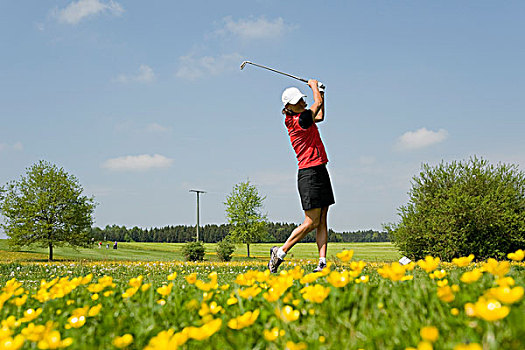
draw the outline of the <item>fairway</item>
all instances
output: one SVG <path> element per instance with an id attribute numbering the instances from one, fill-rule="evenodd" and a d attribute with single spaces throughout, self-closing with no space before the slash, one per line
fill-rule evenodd
<path id="1" fill-rule="evenodd" d="M 144 261 L 179 261 L 184 260 L 181 251 L 184 243 L 133 243 L 123 242 L 118 244 L 118 249 L 112 249 L 112 243 L 107 250 L 105 245 L 101 248 L 97 247 L 75 249 L 67 247 L 54 247 L 54 254 L 55 260 L 121 260 Z M 328 243 L 328 260 L 334 259 L 335 254 L 345 249 L 354 249 L 354 259 L 374 262 L 381 261 L 387 262 L 397 260 L 402 256 L 392 243 L 385 242 L 383 243 Z M 0 261 L 48 261 L 48 249 L 35 246 L 23 247 L 16 250 L 10 250 L 7 244 L 7 240 L 0 240 Z M 297 260 L 303 259 L 315 261 L 317 257 L 317 247 L 315 243 L 299 243 L 291 251 L 287 258 Z M 269 255 L 269 251 L 271 247 L 278 244 L 272 243 L 250 244 L 250 260 L 266 260 Z M 247 260 L 246 244 L 238 244 L 233 255 L 233 261 Z M 205 247 L 206 251 L 205 260 L 210 261 L 218 261 L 216 250 L 216 244 L 206 243 Z"/>

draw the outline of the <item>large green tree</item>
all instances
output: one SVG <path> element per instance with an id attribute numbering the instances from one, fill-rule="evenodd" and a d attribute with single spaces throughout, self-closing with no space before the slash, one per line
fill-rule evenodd
<path id="1" fill-rule="evenodd" d="M 53 260 L 53 248 L 59 246 L 88 247 L 91 242 L 89 234 L 93 221 L 92 215 L 96 205 L 93 198 L 82 195 L 83 189 L 76 178 L 57 166 L 45 161 L 39 161 L 27 169 L 26 174 L 17 181 L 13 181 L 5 185 L 0 196 L 0 211 L 5 218 L 5 222 L 1 225 L 9 239 L 9 244 L 14 247 L 18 247 L 33 244 L 49 248 L 49 260 Z"/>
<path id="2" fill-rule="evenodd" d="M 230 235 L 233 241 L 247 244 L 247 256 L 250 257 L 250 251 L 249 247 L 251 243 L 259 242 L 265 233 L 266 221 L 266 216 L 261 211 L 263 207 L 263 202 L 265 198 L 259 195 L 257 188 L 248 181 L 235 185 L 231 193 L 227 197 L 225 203 L 228 222 L 231 226 Z"/>
<path id="3" fill-rule="evenodd" d="M 408 204 L 399 208 L 401 222 L 386 227 L 398 248 L 411 258 L 421 258 L 428 254 L 450 260 L 456 257 L 474 254 L 477 259 L 485 259 L 490 257 L 503 258 L 509 253 L 525 246 L 525 173 L 519 170 L 517 165 L 499 164 L 495 166 L 485 160 L 474 157 L 466 161 L 442 163 L 434 167 L 424 164 L 419 176 L 414 176 Z"/>

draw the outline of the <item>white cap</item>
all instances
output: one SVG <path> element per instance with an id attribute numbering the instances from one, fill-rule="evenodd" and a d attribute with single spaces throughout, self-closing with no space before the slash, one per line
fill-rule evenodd
<path id="1" fill-rule="evenodd" d="M 293 105 L 297 103 L 298 103 L 301 98 L 306 97 L 298 88 L 294 87 L 290 87 L 285 90 L 284 91 L 282 95 L 282 102 L 285 107 L 288 103 Z"/>

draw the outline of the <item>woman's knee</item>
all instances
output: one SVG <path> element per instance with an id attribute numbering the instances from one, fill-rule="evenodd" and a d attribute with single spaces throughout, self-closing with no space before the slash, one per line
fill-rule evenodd
<path id="1" fill-rule="evenodd" d="M 320 218 L 307 218 L 304 223 L 308 229 L 308 231 L 311 231 L 318 228 L 320 224 Z"/>

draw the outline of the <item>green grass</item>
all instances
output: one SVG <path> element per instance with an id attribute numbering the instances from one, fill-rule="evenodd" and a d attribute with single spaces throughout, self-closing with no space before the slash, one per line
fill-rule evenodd
<path id="1" fill-rule="evenodd" d="M 54 247 L 54 256 L 55 260 L 122 260 L 145 261 L 162 261 L 185 260 L 181 254 L 183 243 L 119 243 L 117 250 L 112 249 L 112 243 L 107 250 L 105 244 L 101 249 L 97 246 L 88 249 L 84 248 L 75 249 L 68 247 Z M 354 249 L 354 259 L 369 261 L 392 261 L 397 260 L 402 256 L 392 243 L 328 243 L 328 260 L 332 259 L 336 254 L 344 249 Z M 48 261 L 48 249 L 33 245 L 20 248 L 16 250 L 10 250 L 6 240 L 0 240 L 0 261 Z M 317 247 L 315 243 L 298 243 L 289 254 L 288 259 L 317 259 Z M 250 255 L 252 260 L 264 260 L 268 258 L 270 248 L 277 244 L 265 243 L 250 245 Z M 238 244 L 233 256 L 234 261 L 247 260 L 246 244 Z M 217 261 L 216 250 L 216 244 L 205 243 L 206 254 L 205 259 L 209 261 Z"/>

